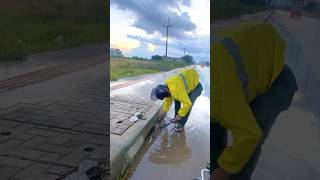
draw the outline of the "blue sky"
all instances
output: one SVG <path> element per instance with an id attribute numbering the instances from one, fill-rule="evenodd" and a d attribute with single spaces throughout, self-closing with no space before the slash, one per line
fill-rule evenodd
<path id="1" fill-rule="evenodd" d="M 116 48 L 120 48 L 126 56 L 138 56 L 150 58 L 154 54 L 165 55 L 165 40 L 166 28 L 162 27 L 164 23 L 167 24 L 168 18 L 170 19 L 169 24 L 174 25 L 169 30 L 168 56 L 176 57 L 180 57 L 184 55 L 184 47 L 186 50 L 186 54 L 192 55 L 197 61 L 209 61 L 210 33 L 210 0 L 146 0 L 111 0 L 110 15 L 110 33 L 111 47 Z"/>

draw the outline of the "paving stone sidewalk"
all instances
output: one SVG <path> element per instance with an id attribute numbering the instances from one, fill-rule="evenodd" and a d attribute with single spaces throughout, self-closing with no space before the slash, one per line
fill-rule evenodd
<path id="1" fill-rule="evenodd" d="M 0 110 L 0 179 L 25 180 L 43 180 L 66 179 L 72 180 L 79 179 L 102 178 L 106 176 L 109 165 L 107 164 L 109 157 L 109 133 L 107 130 L 109 126 L 108 118 L 109 105 L 107 101 L 109 93 L 106 74 L 101 74 L 101 76 L 80 82 L 78 87 L 74 89 L 70 96 L 65 99 L 49 97 L 43 100 L 30 102 L 26 101 L 19 101 L 12 103 L 8 106 L 1 105 Z M 69 76 L 70 72 L 66 72 L 57 76 Z M 8 92 L 12 93 L 12 90 L 1 93 L 2 97 Z M 23 86 L 29 86 L 28 83 Z M 95 56 L 91 58 L 99 58 Z"/>
<path id="2" fill-rule="evenodd" d="M 0 174 L 5 173 L 5 177 L 16 179 L 57 179 L 66 177 L 78 168 L 80 163 L 86 160 L 98 163 L 102 165 L 107 162 L 108 143 L 107 139 L 109 138 L 106 119 L 108 106 L 106 102 L 107 94 L 105 79 L 98 79 L 94 82 L 85 84 L 80 88 L 80 92 L 72 97 L 73 100 L 61 101 L 47 101 L 30 104 L 26 103 L 18 103 L 13 106 L 1 109 L 0 110 Z M 2 176 L 1 178 L 7 179 Z"/>
<path id="3" fill-rule="evenodd" d="M 138 119 L 141 120 L 147 120 L 145 119 L 151 116 L 149 109 L 150 110 L 154 104 L 153 103 L 149 101 L 145 101 L 141 100 L 141 98 L 125 96 L 123 95 L 117 95 L 110 98 L 110 132 L 113 134 L 120 135 L 120 136 L 129 128 L 135 123 L 128 120 L 137 112 L 141 113 L 146 118 L 144 119 Z"/>
<path id="4" fill-rule="evenodd" d="M 57 66 L 59 67 L 71 64 L 78 64 L 89 63 L 101 60 L 105 63 L 106 57 L 107 44 L 99 44 L 97 45 L 89 45 L 72 48 L 69 48 L 55 51 L 39 53 L 37 54 L 31 55 L 22 60 L 4 61 L 0 61 L 0 81 L 7 79 L 11 79 L 11 78 L 30 73 L 43 70 L 47 68 L 51 68 Z M 102 58 L 98 56 L 104 57 Z M 98 57 L 98 59 L 95 58 Z M 87 60 L 90 59 L 90 61 Z"/>

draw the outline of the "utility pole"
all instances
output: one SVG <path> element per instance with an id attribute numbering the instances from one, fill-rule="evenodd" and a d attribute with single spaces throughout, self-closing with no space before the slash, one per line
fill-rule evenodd
<path id="1" fill-rule="evenodd" d="M 173 26 L 174 25 L 170 25 L 169 22 L 169 18 L 168 16 L 168 21 L 167 25 L 162 24 L 164 25 L 162 26 L 166 28 L 166 51 L 165 56 L 167 60 L 167 54 L 168 40 L 169 28 Z"/>

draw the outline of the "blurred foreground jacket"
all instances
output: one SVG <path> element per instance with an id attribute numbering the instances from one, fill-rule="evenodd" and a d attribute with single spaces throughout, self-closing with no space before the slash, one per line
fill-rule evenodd
<path id="1" fill-rule="evenodd" d="M 249 23 L 235 28 L 231 31 L 226 31 L 225 39 L 211 45 L 211 58 L 212 68 L 210 77 L 212 86 L 211 91 L 211 120 L 218 123 L 231 132 L 233 139 L 232 145 L 224 149 L 224 150 L 218 159 L 218 163 L 222 168 L 231 173 L 236 173 L 240 172 L 254 151 L 262 135 L 262 133 L 250 108 L 250 102 L 256 97 L 265 93 L 271 86 L 273 82 L 278 76 L 284 65 L 284 53 L 285 45 L 278 33 L 270 24 L 262 23 Z"/>

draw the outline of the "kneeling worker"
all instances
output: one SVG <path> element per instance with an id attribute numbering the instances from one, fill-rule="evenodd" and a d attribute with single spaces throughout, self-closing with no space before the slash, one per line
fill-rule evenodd
<path id="1" fill-rule="evenodd" d="M 160 113 L 161 120 L 169 110 L 173 101 L 174 101 L 175 105 L 175 117 L 172 121 L 178 124 L 176 130 L 178 132 L 184 130 L 184 126 L 186 123 L 190 114 L 192 107 L 198 96 L 200 96 L 203 89 L 201 84 L 199 81 L 199 76 L 195 69 L 186 68 L 180 71 L 175 75 L 172 76 L 165 80 L 165 84 L 160 84 L 153 88 L 151 94 L 150 99 L 154 101 L 159 99 L 163 101 L 163 108 Z M 182 103 L 182 108 L 181 106 Z"/>

